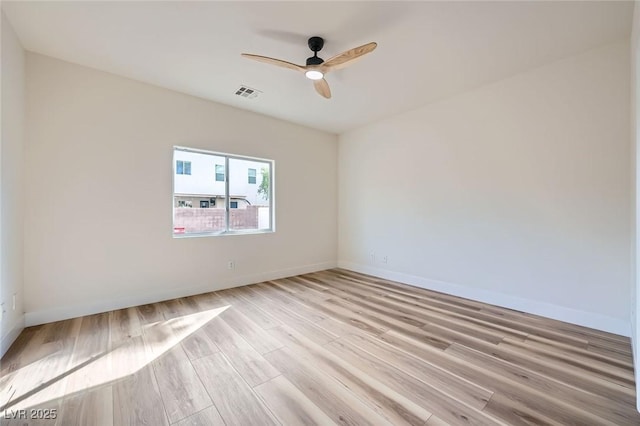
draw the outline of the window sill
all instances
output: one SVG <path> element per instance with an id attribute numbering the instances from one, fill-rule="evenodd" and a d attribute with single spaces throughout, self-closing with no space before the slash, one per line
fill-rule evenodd
<path id="1" fill-rule="evenodd" d="M 262 230 L 245 230 L 229 231 L 213 233 L 201 233 L 179 234 L 172 234 L 173 239 L 181 239 L 196 238 L 209 237 L 232 236 L 243 235 L 247 235 L 266 234 L 275 233 L 275 230 L 271 229 L 266 229 Z"/>

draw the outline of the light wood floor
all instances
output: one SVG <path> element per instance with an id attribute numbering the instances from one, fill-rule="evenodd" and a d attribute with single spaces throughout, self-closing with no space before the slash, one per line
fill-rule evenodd
<path id="1" fill-rule="evenodd" d="M 497 424 L 610 425 L 640 425 L 640 415 L 636 410 L 630 343 L 626 338 L 337 269 L 64 321 L 26 329 L 2 360 L 0 382 L 0 408 L 14 415 L 22 409 L 56 410 L 56 420 L 3 420 L 2 424 L 87 425 L 300 425 L 304 424 L 393 425 Z"/>

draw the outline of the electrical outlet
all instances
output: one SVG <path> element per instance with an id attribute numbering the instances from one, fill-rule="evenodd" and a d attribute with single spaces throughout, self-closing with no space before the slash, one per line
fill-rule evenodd
<path id="1" fill-rule="evenodd" d="M 229 260 L 227 265 L 229 270 L 231 270 L 235 269 L 235 261 L 233 260 Z"/>
<path id="2" fill-rule="evenodd" d="M 4 319 L 4 315 L 6 312 L 5 307 L 5 303 L 3 302 L 1 303 L 0 304 L 0 321 L 3 317 Z"/>
<path id="3" fill-rule="evenodd" d="M 387 255 L 383 255 L 385 256 L 382 256 L 381 261 L 381 263 L 386 264 L 388 263 L 388 259 Z"/>
<path id="4" fill-rule="evenodd" d="M 375 252 L 371 251 L 369 255 L 371 263 L 374 264 L 376 263 L 376 257 Z"/>
<path id="5" fill-rule="evenodd" d="M 15 311 L 16 307 L 16 293 L 14 293 L 12 299 L 12 310 Z"/>

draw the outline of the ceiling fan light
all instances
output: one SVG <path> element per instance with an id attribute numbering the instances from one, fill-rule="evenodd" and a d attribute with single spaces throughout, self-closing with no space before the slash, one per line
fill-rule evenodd
<path id="1" fill-rule="evenodd" d="M 322 72 L 315 70 L 308 70 L 307 72 L 306 70 L 305 76 L 309 79 L 314 80 L 318 80 L 322 79 L 324 75 L 323 74 Z"/>

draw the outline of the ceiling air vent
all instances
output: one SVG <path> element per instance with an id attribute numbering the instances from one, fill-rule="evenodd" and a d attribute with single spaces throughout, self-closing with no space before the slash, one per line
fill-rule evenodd
<path id="1" fill-rule="evenodd" d="M 252 99 L 256 98 L 258 95 L 262 93 L 261 91 L 254 89 L 244 85 L 242 85 L 236 90 L 235 95 L 237 95 L 245 98 Z"/>

